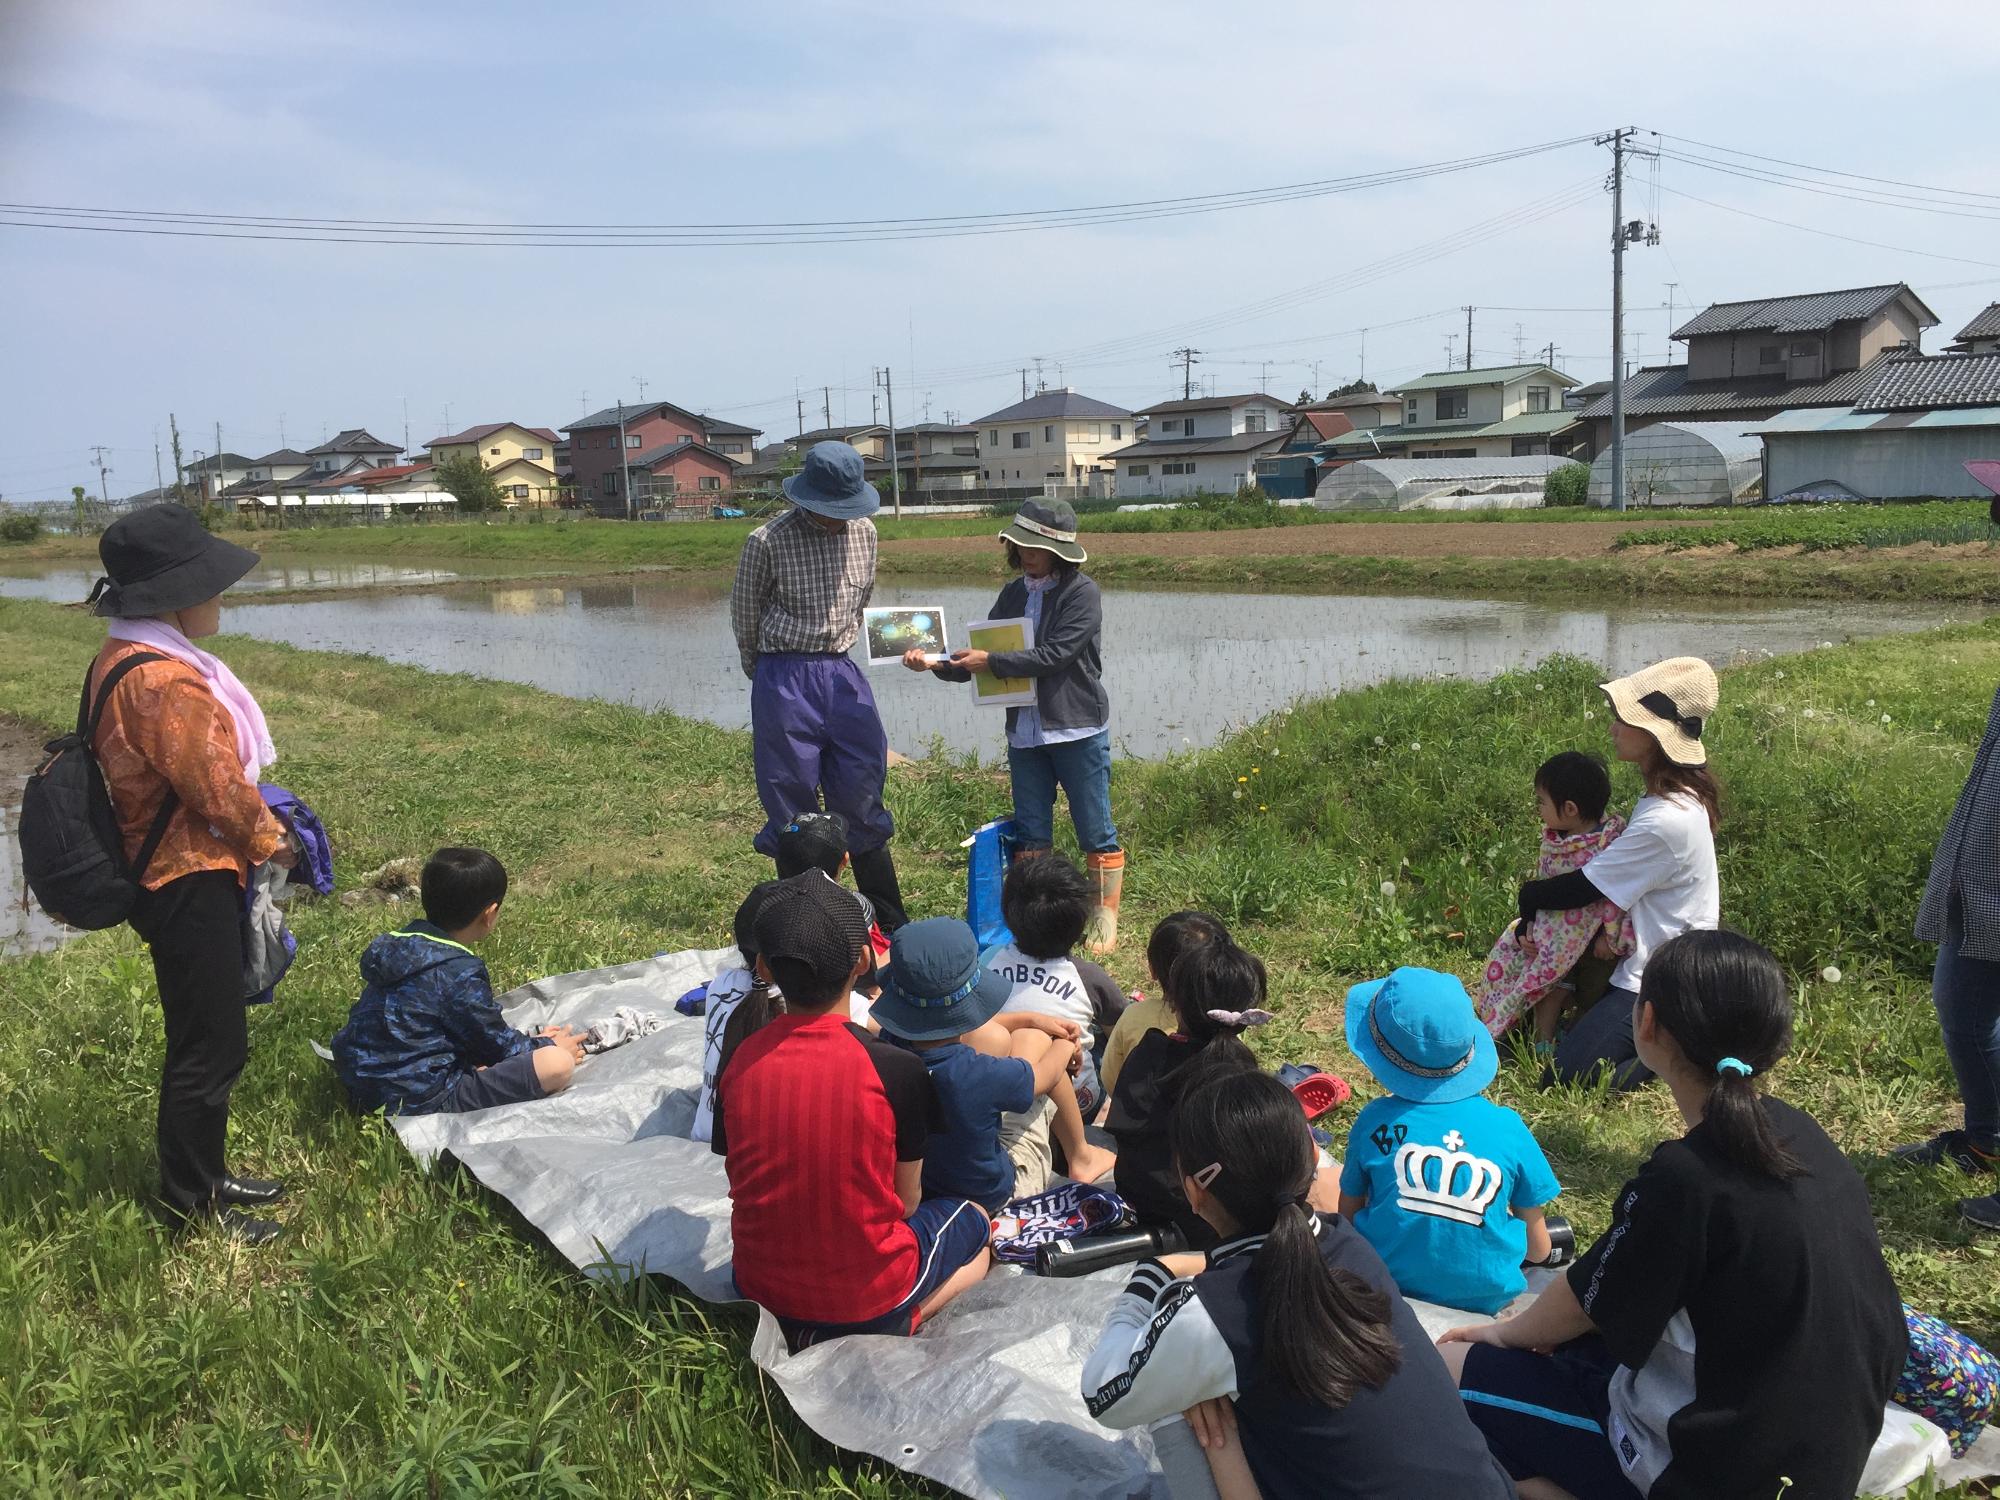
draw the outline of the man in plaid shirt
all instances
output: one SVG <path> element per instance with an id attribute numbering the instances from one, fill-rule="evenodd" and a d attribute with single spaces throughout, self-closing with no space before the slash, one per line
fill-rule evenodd
<path id="1" fill-rule="evenodd" d="M 751 680 L 754 770 L 767 821 L 754 842 L 759 852 L 775 859 L 778 832 L 797 816 L 824 808 L 846 818 L 856 887 L 873 902 L 882 930 L 889 932 L 906 920 L 889 842 L 895 825 L 883 801 L 888 744 L 866 676 L 848 655 L 862 627 L 862 612 L 873 590 L 878 540 L 871 519 L 880 498 L 865 478 L 863 457 L 848 444 L 828 440 L 810 448 L 800 471 L 783 482 L 793 508 L 751 533 L 744 545 L 731 598 L 731 620 L 744 671 Z"/>

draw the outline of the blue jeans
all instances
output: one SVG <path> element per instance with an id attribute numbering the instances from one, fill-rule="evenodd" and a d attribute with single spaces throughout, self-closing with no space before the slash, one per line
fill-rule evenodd
<path id="1" fill-rule="evenodd" d="M 1945 1048 L 1964 1104 L 1965 1130 L 1975 1145 L 1988 1152 L 2000 1147 L 2000 961 L 1966 957 L 1959 952 L 1965 937 L 1961 907 L 1955 896 L 1949 903 L 1945 941 L 1940 944 L 1934 970 L 1933 1000 L 1940 1022 Z"/>
<path id="2" fill-rule="evenodd" d="M 1007 748 L 1019 848 L 1044 849 L 1052 847 L 1055 798 L 1059 784 L 1066 796 L 1079 844 L 1084 853 L 1106 853 L 1120 848 L 1110 804 L 1110 743 L 1107 729 L 1088 739 L 1027 749 Z"/>

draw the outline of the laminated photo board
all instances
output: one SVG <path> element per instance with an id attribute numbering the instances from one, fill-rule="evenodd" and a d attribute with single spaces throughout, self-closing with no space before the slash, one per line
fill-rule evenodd
<path id="1" fill-rule="evenodd" d="M 869 606 L 862 611 L 869 666 L 899 664 L 905 652 L 913 648 L 923 649 L 927 657 L 942 659 L 949 655 L 943 611 L 939 607 Z"/>
<path id="2" fill-rule="evenodd" d="M 1019 652 L 1031 649 L 1034 643 L 1034 624 L 1026 617 L 976 621 L 967 626 L 968 649 L 987 651 L 992 654 Z M 971 685 L 974 701 L 980 706 L 1011 707 L 1034 706 L 1037 702 L 1035 681 L 1030 678 L 1000 678 L 987 671 L 973 674 Z"/>

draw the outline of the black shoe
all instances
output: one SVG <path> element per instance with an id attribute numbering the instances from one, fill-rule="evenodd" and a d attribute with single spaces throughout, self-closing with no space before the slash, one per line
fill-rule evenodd
<path id="1" fill-rule="evenodd" d="M 1897 1147 L 1891 1152 L 1892 1158 L 1906 1165 L 1925 1167 L 1952 1165 L 1969 1177 L 2000 1171 L 2000 1158 L 1977 1150 L 1965 1130 L 1955 1129 L 1942 1132 L 1928 1141 Z"/>
<path id="2" fill-rule="evenodd" d="M 2000 1194 L 1961 1200 L 1960 1205 L 1961 1217 L 1977 1227 L 1988 1230 L 2000 1230 Z"/>
<path id="3" fill-rule="evenodd" d="M 257 1218 L 234 1209 L 224 1208 L 212 1215 L 216 1229 L 225 1236 L 241 1244 L 252 1247 L 261 1246 L 279 1238 L 284 1232 L 283 1226 L 275 1221 Z"/>
<path id="4" fill-rule="evenodd" d="M 258 1207 L 274 1204 L 285 1198 L 286 1186 L 283 1181 L 226 1176 L 215 1185 L 214 1196 L 216 1204 Z"/>

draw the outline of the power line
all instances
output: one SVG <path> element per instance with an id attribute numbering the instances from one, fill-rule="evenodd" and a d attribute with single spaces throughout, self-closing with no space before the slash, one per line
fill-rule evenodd
<path id="1" fill-rule="evenodd" d="M 1730 156 L 1742 157 L 1792 167 L 1826 176 L 1834 176 L 1933 193 L 1983 199 L 2000 203 L 2000 194 L 1928 185 L 1849 172 L 1842 169 L 1819 167 L 1804 163 L 1759 154 L 1677 135 L 1663 135 L 1664 139 L 1676 140 L 1705 150 L 1718 151 Z"/>
<path id="2" fill-rule="evenodd" d="M 2000 269 L 2000 262 L 1991 262 L 1859 238 L 1785 220 L 1709 200 L 1677 189 L 1663 186 L 1662 191 L 1705 206 L 1787 228 L 1872 248 L 1917 255 L 1971 265 Z"/>
<path id="3" fill-rule="evenodd" d="M 805 243 L 859 243 L 1020 233 L 1188 216 L 1345 193 L 1467 171 L 1555 151 L 1590 139 L 1578 136 L 1479 155 L 1371 173 L 1176 198 L 1133 201 L 1069 208 L 868 220 L 666 224 L 574 224 L 370 219 L 237 214 L 192 210 L 158 210 L 36 203 L 0 203 L 0 225 L 88 232 L 268 241 L 466 247 L 588 248 L 740 248 Z"/>
<path id="4" fill-rule="evenodd" d="M 1708 171 L 1764 184 L 1846 201 L 1952 217 L 1991 221 L 2000 217 L 2000 205 L 1951 204 L 1934 200 L 1926 201 L 1899 194 L 1885 194 L 1847 188 L 1838 184 L 1816 183 L 1811 180 L 1754 167 L 1740 166 L 1683 152 L 1663 150 L 1661 154 L 1669 159 Z"/>

